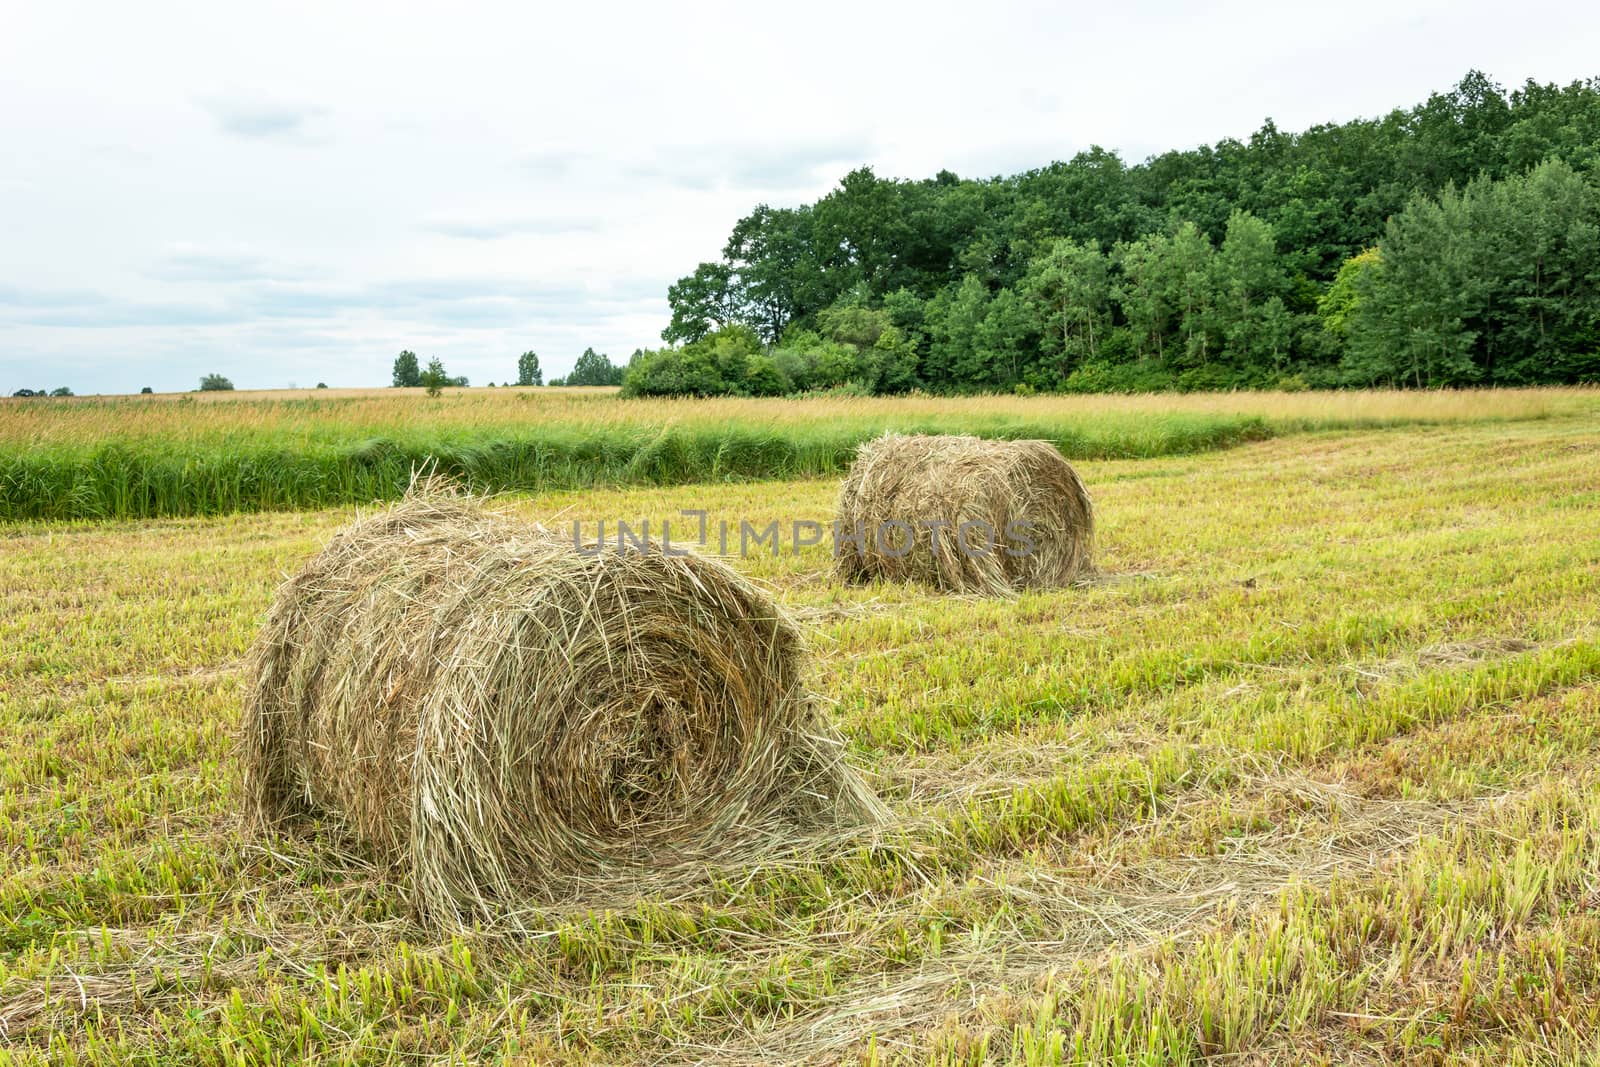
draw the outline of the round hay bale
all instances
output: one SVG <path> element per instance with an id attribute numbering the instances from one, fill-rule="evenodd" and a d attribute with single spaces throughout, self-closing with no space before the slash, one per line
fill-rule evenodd
<path id="1" fill-rule="evenodd" d="M 839 493 L 835 570 L 844 581 L 917 581 L 945 591 L 1002 595 L 1029 588 L 1044 588 L 1068 584 L 1091 569 L 1094 521 L 1091 499 L 1074 469 L 1049 442 L 1034 440 L 1004 441 L 961 436 L 887 434 L 862 445 Z"/>
<path id="2" fill-rule="evenodd" d="M 703 557 L 610 549 L 580 550 L 569 539 L 485 510 L 478 502 L 433 491 L 417 494 L 346 529 L 279 590 L 252 653 L 253 676 L 241 735 L 247 821 L 262 830 L 298 814 L 331 816 L 346 823 L 379 859 L 398 865 L 424 918 L 448 924 L 464 917 L 503 921 L 520 906 L 602 901 L 704 877 L 708 867 L 784 850 L 880 817 L 881 805 L 842 759 L 842 747 L 802 682 L 803 652 L 796 630 L 771 601 L 727 566 Z"/>

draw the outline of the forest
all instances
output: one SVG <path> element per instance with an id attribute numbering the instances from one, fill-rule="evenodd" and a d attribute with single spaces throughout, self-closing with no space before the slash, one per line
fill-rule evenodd
<path id="1" fill-rule="evenodd" d="M 1108 392 L 1366 386 L 1438 387 L 1569 383 L 1600 380 L 1600 77 L 1561 86 L 1530 81 L 1511 92 L 1475 71 L 1409 110 L 1286 133 L 1269 120 L 1248 139 L 1168 152 L 1131 165 L 1102 147 L 1009 177 L 890 179 L 861 166 L 813 205 L 758 206 L 734 226 L 719 261 L 702 263 L 669 289 L 672 318 L 659 349 L 635 352 L 622 385 L 632 395 L 778 395 L 822 391 L 849 393 Z"/>

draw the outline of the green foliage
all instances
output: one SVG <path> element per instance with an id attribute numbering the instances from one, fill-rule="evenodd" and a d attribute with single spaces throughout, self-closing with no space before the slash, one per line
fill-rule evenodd
<path id="1" fill-rule="evenodd" d="M 65 386 L 60 386 L 50 391 L 50 397 L 70 397 L 74 395 L 73 390 Z"/>
<path id="2" fill-rule="evenodd" d="M 1539 236 L 1512 233 L 1510 209 L 1492 209 L 1488 199 L 1431 220 L 1416 198 L 1448 200 L 1471 182 L 1512 180 L 1546 159 L 1570 164 L 1569 175 L 1600 168 L 1600 79 L 1560 86 L 1532 83 L 1510 93 L 1472 71 L 1456 87 L 1389 115 L 1287 133 L 1269 122 L 1248 139 L 1164 153 L 1132 166 L 1100 148 L 1011 177 L 971 180 L 946 172 L 920 181 L 887 180 L 859 167 L 814 204 L 791 208 L 758 207 L 735 225 L 719 262 L 704 263 L 668 291 L 673 317 L 663 339 L 691 345 L 735 323 L 754 328 L 794 390 L 835 387 L 843 361 L 827 345 L 852 346 L 857 364 L 844 379 L 877 391 L 919 388 L 941 393 L 1009 389 L 1020 381 L 1041 389 L 1073 389 L 1128 361 L 1156 367 L 1111 375 L 1115 382 L 1175 381 L 1378 381 L 1447 383 L 1592 379 L 1600 334 L 1570 307 L 1558 312 L 1547 271 L 1513 280 L 1497 307 L 1503 323 L 1483 330 L 1461 318 L 1479 298 L 1464 290 L 1405 321 L 1377 306 L 1359 344 L 1354 324 L 1370 248 L 1377 244 L 1444 249 L 1443 228 L 1473 227 L 1487 234 L 1475 259 L 1401 274 L 1416 293 L 1487 284 L 1494 240 L 1558 241 L 1569 281 L 1585 277 L 1576 219 L 1587 204 L 1570 181 L 1546 177 L 1554 201 L 1539 212 Z M 876 343 L 890 326 L 900 334 L 887 359 Z M 696 374 L 697 387 L 748 392 L 740 380 L 709 385 Z"/>
<path id="3" fill-rule="evenodd" d="M 445 386 L 452 385 L 453 381 L 447 374 L 441 360 L 436 357 L 430 360 L 426 369 L 419 375 L 419 383 L 430 397 L 438 397 Z"/>
<path id="4" fill-rule="evenodd" d="M 1223 347 L 1223 361 L 1234 368 L 1269 368 L 1280 371 L 1287 361 L 1295 333 L 1295 322 L 1284 301 L 1291 289 L 1282 258 L 1278 255 L 1273 227 L 1247 212 L 1233 213 L 1215 259 L 1215 326 Z"/>
<path id="5" fill-rule="evenodd" d="M 622 395 L 626 397 L 670 396 L 723 396 L 728 390 L 709 353 L 703 347 L 691 346 L 644 351 L 634 358 L 625 372 Z"/>
<path id="6" fill-rule="evenodd" d="M 727 263 L 701 263 L 693 273 L 669 287 L 668 298 L 672 311 L 672 320 L 661 336 L 668 343 L 691 343 L 699 340 L 714 330 L 738 321 L 741 313 L 734 287 L 734 270 Z"/>
<path id="7" fill-rule="evenodd" d="M 918 385 L 919 355 L 916 342 L 896 326 L 890 325 L 882 330 L 869 352 L 863 354 L 863 380 L 875 395 L 890 395 L 908 392 Z"/>
<path id="8" fill-rule="evenodd" d="M 930 380 L 960 388 L 981 386 L 986 378 L 987 362 L 981 331 L 988 313 L 991 296 L 983 280 L 976 273 L 968 273 L 955 288 L 941 290 L 926 306 L 924 319 L 929 336 L 929 352 L 924 368 Z"/>
<path id="9" fill-rule="evenodd" d="M 1375 245 L 1346 260 L 1341 266 L 1333 281 L 1318 302 L 1317 309 L 1325 330 L 1342 341 L 1348 337 L 1350 324 L 1359 303 L 1364 274 L 1381 266 L 1381 250 Z"/>
<path id="10" fill-rule="evenodd" d="M 315 388 L 319 390 L 324 390 L 329 388 L 325 382 L 320 381 L 316 384 Z"/>
<path id="11" fill-rule="evenodd" d="M 837 343 L 851 345 L 858 349 L 872 348 L 885 330 L 891 326 L 891 318 L 886 310 L 869 306 L 863 294 L 854 293 L 817 314 L 817 328 L 822 336 Z"/>
<path id="12" fill-rule="evenodd" d="M 149 386 L 145 386 L 141 388 L 140 393 L 142 395 L 146 395 L 153 394 L 153 389 Z"/>
<path id="13" fill-rule="evenodd" d="M 585 349 L 576 362 L 573 371 L 567 376 L 562 384 L 570 386 L 613 386 L 622 384 L 625 369 L 614 366 L 605 355 L 598 353 L 591 347 Z"/>
<path id="14" fill-rule="evenodd" d="M 214 373 L 203 376 L 200 380 L 199 387 L 200 391 L 230 391 L 234 389 L 233 383 L 223 375 Z"/>
<path id="15" fill-rule="evenodd" d="M 749 396 L 761 397 L 782 396 L 793 390 L 792 382 L 777 365 L 773 357 L 763 354 L 756 354 L 748 360 L 745 370 L 745 391 Z"/>
<path id="16" fill-rule="evenodd" d="M 636 352 L 622 377 L 623 396 L 660 396 L 777 395 L 789 391 L 790 383 L 775 359 L 763 355 L 759 338 L 749 326 L 725 326 L 684 347 Z"/>
<path id="17" fill-rule="evenodd" d="M 396 358 L 393 365 L 392 380 L 392 387 L 416 387 L 423 384 L 417 356 L 412 352 L 408 350 L 400 353 Z"/>
<path id="18" fill-rule="evenodd" d="M 517 386 L 543 386 L 543 376 L 538 357 L 536 353 L 530 350 L 524 353 L 519 357 Z"/>
<path id="19" fill-rule="evenodd" d="M 1053 241 L 1047 250 L 1030 264 L 1021 288 L 1034 314 L 1041 336 L 1041 352 L 1063 376 L 1081 362 L 1097 360 L 1099 344 L 1108 332 L 1111 300 L 1109 262 L 1098 247 L 1064 238 Z"/>
<path id="20" fill-rule="evenodd" d="M 1562 162 L 1552 161 L 1503 180 L 1476 178 L 1459 191 L 1448 187 L 1438 197 L 1417 196 L 1389 223 L 1381 245 L 1381 261 L 1352 279 L 1355 297 L 1349 320 L 1345 369 L 1352 380 L 1428 387 L 1464 384 L 1520 385 L 1593 379 L 1600 367 L 1600 186 Z"/>

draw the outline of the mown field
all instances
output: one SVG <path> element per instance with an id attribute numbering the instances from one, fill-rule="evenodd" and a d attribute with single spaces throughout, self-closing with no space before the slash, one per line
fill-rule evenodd
<path id="1" fill-rule="evenodd" d="M 1600 413 L 1600 391 L 1579 389 L 1427 393 L 1368 392 L 1287 394 L 1238 393 L 1151 397 L 816 398 L 797 400 L 620 400 L 612 390 L 456 389 L 430 400 L 419 389 L 56 399 L 0 399 L 0 520 L 163 517 L 325 507 L 395 498 L 424 463 L 486 491 L 817 477 L 843 471 L 858 443 L 887 429 L 1052 440 L 1072 459 L 1144 458 L 1189 454 L 1305 431 Z"/>
<path id="2" fill-rule="evenodd" d="M 549 913 L 545 936 L 437 935 L 414 924 L 398 893 L 336 827 L 262 843 L 243 836 L 234 812 L 232 745 L 243 690 L 239 662 L 276 583 L 353 515 L 349 507 L 129 522 L 11 522 L 0 531 L 0 1063 L 826 1063 L 1575 1062 L 1593 1054 L 1600 1012 L 1600 429 L 1589 392 L 1395 397 L 1202 399 L 985 402 L 996 421 L 1138 414 L 1258 418 L 1275 436 L 1219 450 L 1080 462 L 1099 510 L 1101 577 L 1080 587 L 1000 601 L 832 583 L 825 548 L 735 560 L 799 616 L 814 648 L 813 679 L 896 821 L 880 838 L 808 865 L 752 869 L 688 895 L 617 911 Z M 671 519 L 684 507 L 756 522 L 830 517 L 835 478 L 543 491 L 505 499 L 530 519 Z M 63 423 L 0 414 L 0 449 L 70 449 L 117 433 L 155 448 L 156 422 L 104 424 L 85 403 Z M 231 433 L 223 407 L 264 441 L 284 412 L 246 400 L 206 407 L 181 447 Z M 678 405 L 676 425 L 713 425 L 722 416 L 790 433 L 791 407 Z M 358 433 L 395 416 L 397 400 L 352 398 Z M 971 415 L 961 404 L 907 401 L 906 421 Z"/>

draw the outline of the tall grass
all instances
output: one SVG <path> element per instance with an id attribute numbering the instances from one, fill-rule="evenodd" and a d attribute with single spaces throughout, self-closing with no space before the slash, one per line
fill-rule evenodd
<path id="1" fill-rule="evenodd" d="M 313 508 L 392 498 L 404 491 L 414 470 L 428 464 L 481 490 L 577 488 L 589 486 L 808 477 L 843 471 L 859 443 L 880 431 L 878 427 L 820 425 L 807 427 L 611 427 L 588 433 L 571 426 L 489 433 L 432 435 L 420 432 L 297 448 L 246 439 L 167 449 L 152 442 L 110 442 L 88 447 L 50 446 L 0 457 L 0 520 L 206 515 L 257 510 Z M 907 422 L 895 428 L 926 432 L 983 431 L 998 437 L 1038 437 L 1053 440 L 1070 456 L 1082 458 L 1140 457 L 1202 451 L 1270 435 L 1261 419 L 1185 416 L 1090 427 L 1018 422 L 975 427 L 948 420 Z"/>
<path id="2" fill-rule="evenodd" d="M 514 390 L 455 392 L 435 401 L 396 389 L 314 398 L 240 396 L 221 400 L 154 398 L 0 401 L 0 520 L 157 517 L 322 507 L 392 498 L 404 490 L 414 469 L 429 463 L 481 490 L 570 488 L 820 476 L 842 471 L 861 442 L 886 430 L 1050 439 L 1073 459 L 1140 458 L 1199 452 L 1269 437 L 1277 432 L 1591 412 L 1600 393 L 1578 390 L 1436 394 L 1238 394 L 1174 397 L 821 398 L 801 401 L 721 400 L 624 400 L 602 391 Z"/>

